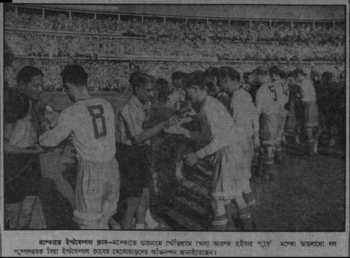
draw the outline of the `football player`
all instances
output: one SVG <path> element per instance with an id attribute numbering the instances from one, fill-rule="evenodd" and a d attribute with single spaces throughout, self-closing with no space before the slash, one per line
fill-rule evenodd
<path id="1" fill-rule="evenodd" d="M 298 68 L 293 71 L 293 76 L 295 80 L 298 84 L 300 88 L 301 95 L 301 99 L 303 103 L 303 124 L 306 130 L 307 136 L 308 154 L 311 156 L 315 155 L 315 143 L 318 144 L 315 142 L 314 129 L 319 126 L 318 113 L 318 106 L 316 102 L 316 93 L 315 88 L 312 81 L 307 78 L 307 75 L 302 69 Z"/>
<path id="2" fill-rule="evenodd" d="M 46 132 L 39 137 L 39 141 L 41 145 L 49 147 L 54 147 L 71 135 L 77 152 L 78 164 L 78 173 L 75 194 L 75 203 L 73 220 L 78 224 L 81 229 L 109 229 L 108 223 L 111 216 L 115 215 L 119 196 L 119 170 L 117 161 L 115 158 L 116 149 L 115 144 L 115 117 L 113 109 L 110 103 L 103 99 L 91 97 L 87 87 L 88 75 L 82 67 L 78 65 L 67 65 L 61 73 L 64 88 L 69 98 L 74 104 L 62 111 L 58 118 L 57 125 L 51 130 Z"/>
<path id="3" fill-rule="evenodd" d="M 269 68 L 269 72 L 271 80 L 273 83 L 276 90 L 277 95 L 277 99 L 280 104 L 280 119 L 277 133 L 276 137 L 275 150 L 275 157 L 277 162 L 280 163 L 282 162 L 282 149 L 281 144 L 286 120 L 288 112 L 286 108 L 285 107 L 289 100 L 289 86 L 286 80 L 282 80 L 280 76 L 281 72 L 278 66 L 274 66 Z"/>
<path id="4" fill-rule="evenodd" d="M 233 227 L 227 223 L 232 223 L 231 212 L 228 205 L 234 199 L 239 209 L 241 222 L 243 226 L 243 230 L 252 230 L 252 224 L 251 215 L 246 202 L 243 197 L 243 190 L 249 182 L 248 174 L 244 172 L 244 147 L 235 126 L 232 118 L 222 103 L 216 99 L 208 95 L 206 90 L 203 72 L 197 71 L 188 75 L 185 82 L 185 89 L 187 98 L 194 104 L 200 106 L 200 111 L 198 115 L 201 127 L 200 133 L 192 131 L 190 134 L 192 139 L 203 143 L 204 147 L 196 151 L 186 155 L 186 164 L 193 167 L 199 160 L 211 155 L 212 157 L 213 172 L 211 186 L 212 208 L 214 212 L 214 218 L 212 223 L 214 230 L 229 230 Z"/>
<path id="5" fill-rule="evenodd" d="M 145 222 L 146 212 L 148 207 L 150 195 L 149 190 L 152 184 L 151 165 L 147 155 L 151 152 L 150 147 L 150 140 L 155 136 L 162 132 L 165 128 L 176 123 L 176 119 L 172 117 L 155 125 L 151 128 L 145 129 L 146 113 L 145 107 L 154 97 L 155 80 L 153 76 L 140 72 L 133 72 L 130 76 L 129 81 L 133 90 L 133 95 L 129 98 L 127 102 L 120 110 L 117 116 L 117 142 L 118 158 L 120 165 L 122 180 L 122 186 L 127 198 L 127 207 L 122 220 L 122 229 L 132 229 L 134 217 L 136 216 L 136 229 L 145 229 Z"/>
<path id="6" fill-rule="evenodd" d="M 219 84 L 222 91 L 226 92 L 230 98 L 230 105 L 228 110 L 231 115 L 246 149 L 244 160 L 245 160 L 245 171 L 247 174 L 247 178 L 251 178 L 251 172 L 252 160 L 254 153 L 254 148 L 258 148 L 260 144 L 259 135 L 259 127 L 258 114 L 251 97 L 249 93 L 241 87 L 240 78 L 240 74 L 235 70 L 230 67 L 221 67 L 219 72 Z M 256 203 L 254 195 L 250 187 L 250 183 L 246 181 L 246 189 L 243 189 L 245 201 L 250 209 L 252 216 L 252 220 L 256 225 L 255 214 L 255 205 Z"/>
<path id="7" fill-rule="evenodd" d="M 264 67 L 261 66 L 255 69 L 255 73 L 257 81 L 261 85 L 256 95 L 256 105 L 257 111 L 259 115 L 260 127 L 260 140 L 262 145 L 264 149 L 264 155 L 263 180 L 270 181 L 275 173 L 274 160 L 274 147 L 276 143 L 278 129 L 280 122 L 280 103 L 278 99 L 278 95 L 277 90 L 275 86 L 270 80 L 269 71 Z"/>
<path id="8" fill-rule="evenodd" d="M 38 136 L 42 130 L 42 125 L 38 109 L 43 85 L 43 74 L 40 69 L 30 66 L 26 66 L 21 68 L 17 75 L 17 84 L 18 88 L 29 100 L 30 105 L 29 110 L 23 118 L 19 119 L 13 126 L 11 133 L 5 142 L 11 149 L 4 150 L 9 154 L 4 165 L 12 163 L 16 166 L 10 170 L 17 170 L 15 171 L 5 171 L 5 180 L 7 177 L 8 173 L 23 171 L 10 182 L 6 182 L 5 187 L 5 202 L 15 203 L 19 205 L 19 220 L 11 224 L 17 229 L 28 229 L 30 224 L 34 207 L 37 199 L 41 177 L 40 163 L 39 154 L 43 152 L 42 149 L 37 147 Z"/>

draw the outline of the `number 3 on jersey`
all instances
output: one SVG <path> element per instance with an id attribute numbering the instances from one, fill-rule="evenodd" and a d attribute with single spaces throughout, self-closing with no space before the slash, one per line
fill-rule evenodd
<path id="1" fill-rule="evenodd" d="M 275 87 L 273 85 L 268 87 L 270 91 L 270 92 L 274 93 L 273 101 L 275 101 L 273 102 L 277 101 L 277 95 Z"/>
<path id="2" fill-rule="evenodd" d="M 87 107 L 89 112 L 92 117 L 92 121 L 94 132 L 95 139 L 98 139 L 107 135 L 106 127 L 106 123 L 105 118 L 103 115 L 104 114 L 104 110 L 102 105 L 97 105 L 95 106 L 89 106 Z M 100 125 L 100 129 L 99 127 L 98 125 Z"/>

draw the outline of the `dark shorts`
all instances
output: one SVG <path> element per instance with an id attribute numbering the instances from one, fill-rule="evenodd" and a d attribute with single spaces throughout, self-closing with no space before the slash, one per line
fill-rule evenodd
<path id="1" fill-rule="evenodd" d="M 41 177 L 40 160 L 39 155 L 26 155 L 22 154 L 18 155 L 12 154 L 4 154 L 4 196 L 5 204 L 17 203 L 23 201 L 26 196 L 37 196 L 38 194 Z"/>
<path id="2" fill-rule="evenodd" d="M 143 193 L 143 188 L 150 188 L 152 184 L 152 176 L 150 166 L 149 156 L 150 152 L 150 146 L 146 145 L 140 146 L 130 146 L 118 143 L 117 144 L 117 154 L 116 156 L 119 163 L 121 183 L 121 190 L 126 197 L 141 197 Z"/>

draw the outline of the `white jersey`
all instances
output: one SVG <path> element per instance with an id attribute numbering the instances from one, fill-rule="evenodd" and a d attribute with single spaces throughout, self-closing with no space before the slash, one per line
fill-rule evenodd
<path id="1" fill-rule="evenodd" d="M 207 144 L 205 147 L 197 151 L 198 156 L 202 158 L 213 154 L 222 148 L 230 145 L 237 146 L 240 139 L 240 135 L 232 118 L 229 113 L 225 107 L 221 102 L 214 98 L 208 95 L 205 99 L 201 105 L 200 111 L 198 114 L 198 118 L 200 122 L 201 126 L 201 136 L 202 142 Z"/>
<path id="2" fill-rule="evenodd" d="M 259 131 L 259 119 L 257 111 L 253 103 L 251 95 L 247 91 L 243 89 L 238 89 L 233 92 L 230 101 L 229 111 L 232 117 L 234 122 L 236 125 L 239 132 L 247 137 L 252 137 L 254 133 Z"/>
<path id="3" fill-rule="evenodd" d="M 37 141 L 37 133 L 35 129 L 33 124 L 32 124 L 30 115 L 28 114 L 25 118 L 18 120 L 17 121 L 15 125 L 14 129 L 9 140 L 9 144 L 20 148 L 25 148 L 34 146 Z"/>
<path id="4" fill-rule="evenodd" d="M 280 112 L 281 106 L 279 101 L 278 100 L 278 94 L 276 88 L 274 84 L 270 82 L 263 84 L 259 89 L 256 94 L 256 106 L 258 113 L 259 114 L 263 113 L 268 114 L 275 114 Z"/>
<path id="5" fill-rule="evenodd" d="M 312 81 L 307 79 L 306 79 L 302 82 L 301 82 L 300 86 L 302 98 L 303 103 L 304 102 L 309 102 L 316 101 L 316 94 L 314 86 Z"/>
<path id="6" fill-rule="evenodd" d="M 281 106 L 284 107 L 287 102 L 288 104 L 289 98 L 289 87 L 288 83 L 284 80 L 278 80 L 273 83 L 275 86 L 277 94 L 277 98 Z"/>
<path id="7" fill-rule="evenodd" d="M 59 116 L 57 126 L 52 130 L 45 133 L 38 138 L 41 145 L 54 147 L 70 135 L 72 136 L 74 144 L 77 150 L 77 155 L 85 160 L 94 161 L 108 161 L 114 158 L 116 152 L 115 141 L 115 115 L 111 104 L 105 100 L 100 98 L 89 98 L 91 99 L 80 100 L 73 105 L 64 110 Z"/>

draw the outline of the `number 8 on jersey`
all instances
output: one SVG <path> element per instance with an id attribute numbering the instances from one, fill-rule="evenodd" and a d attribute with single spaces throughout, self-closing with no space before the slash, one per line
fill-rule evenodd
<path id="1" fill-rule="evenodd" d="M 88 106 L 87 108 L 92 118 L 92 122 L 93 126 L 95 139 L 98 139 L 106 136 L 107 135 L 106 126 L 106 121 L 104 116 L 104 110 L 102 105 L 96 105 L 94 106 Z"/>

